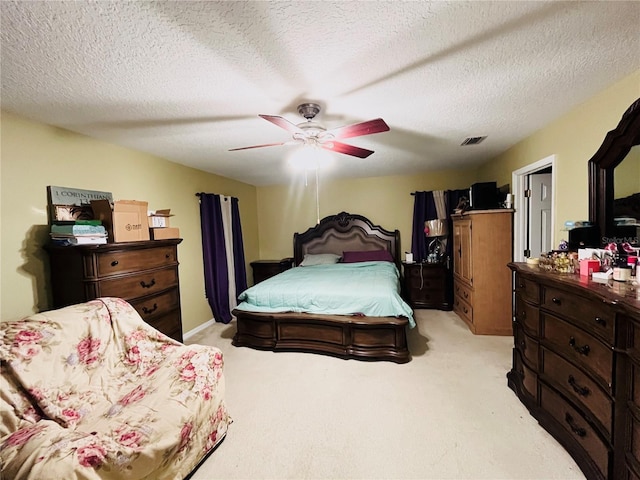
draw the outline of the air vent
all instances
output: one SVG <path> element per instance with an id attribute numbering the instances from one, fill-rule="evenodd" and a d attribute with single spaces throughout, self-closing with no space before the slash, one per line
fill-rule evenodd
<path id="1" fill-rule="evenodd" d="M 480 143 L 488 137 L 486 136 L 481 136 L 477 137 L 469 137 L 464 140 L 461 144 L 461 146 L 472 145 L 476 145 Z"/>

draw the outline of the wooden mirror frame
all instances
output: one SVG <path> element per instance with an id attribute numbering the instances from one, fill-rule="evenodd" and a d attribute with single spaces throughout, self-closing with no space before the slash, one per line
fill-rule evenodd
<path id="1" fill-rule="evenodd" d="M 589 220 L 598 226 L 602 245 L 605 238 L 615 237 L 613 212 L 614 198 L 614 170 L 623 160 L 633 146 L 640 144 L 640 97 L 631 105 L 623 115 L 618 125 L 615 129 L 608 132 L 602 144 L 588 163 L 589 173 Z"/>

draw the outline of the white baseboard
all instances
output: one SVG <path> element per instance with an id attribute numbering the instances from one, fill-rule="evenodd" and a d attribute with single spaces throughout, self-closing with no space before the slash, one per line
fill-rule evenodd
<path id="1" fill-rule="evenodd" d="M 209 320 L 189 331 L 184 333 L 183 336 L 183 340 L 185 341 L 189 339 L 191 337 L 205 329 L 215 324 L 215 320 L 213 318 Z"/>

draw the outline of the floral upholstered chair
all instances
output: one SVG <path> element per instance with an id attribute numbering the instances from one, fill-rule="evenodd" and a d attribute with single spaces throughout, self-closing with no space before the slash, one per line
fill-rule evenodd
<path id="1" fill-rule="evenodd" d="M 0 323 L 0 356 L 1 360 L 0 397 L 0 463 L 2 478 L 25 479 L 183 479 L 223 440 L 231 421 L 224 402 L 223 355 L 217 348 L 198 345 L 186 346 L 162 334 L 145 323 L 129 303 L 117 298 L 102 298 L 89 302 L 31 316 L 18 321 Z"/>

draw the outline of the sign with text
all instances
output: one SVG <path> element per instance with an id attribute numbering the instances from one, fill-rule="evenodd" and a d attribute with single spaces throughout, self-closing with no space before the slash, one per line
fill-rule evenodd
<path id="1" fill-rule="evenodd" d="M 90 190 L 78 189 L 66 187 L 54 186 L 48 186 L 49 200 L 50 205 L 89 205 L 92 200 L 99 200 L 106 199 L 113 203 L 113 197 L 111 192 L 107 192 Z"/>

